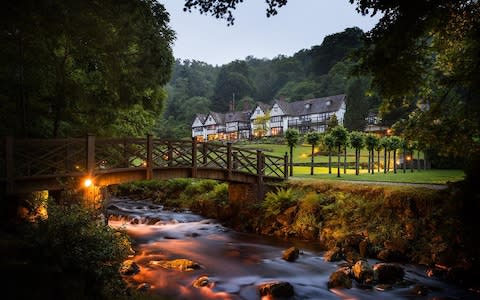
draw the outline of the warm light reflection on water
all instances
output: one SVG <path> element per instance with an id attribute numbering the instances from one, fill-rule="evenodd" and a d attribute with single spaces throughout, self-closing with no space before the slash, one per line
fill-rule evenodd
<path id="1" fill-rule="evenodd" d="M 132 259 L 140 266 L 140 272 L 129 279 L 134 286 L 147 282 L 150 286 L 149 293 L 168 296 L 174 299 L 230 299 L 234 300 L 271 299 L 267 297 L 261 298 L 256 287 L 263 283 L 273 281 L 286 281 L 293 285 L 296 299 L 411 299 L 410 287 L 398 288 L 386 291 L 378 291 L 374 289 L 365 290 L 355 287 L 349 290 L 336 289 L 328 290 L 327 285 L 329 275 L 337 269 L 337 264 L 325 262 L 321 252 L 312 244 L 301 244 L 302 253 L 297 261 L 292 264 L 281 259 L 282 251 L 292 245 L 283 241 L 267 241 L 262 237 L 237 233 L 226 228 L 212 220 L 206 220 L 194 214 L 163 211 L 162 207 L 146 203 L 122 200 L 112 202 L 109 212 L 116 215 L 108 219 L 111 227 L 123 227 L 134 240 L 135 255 Z M 450 297 L 457 297 L 460 291 L 425 276 L 424 271 L 418 267 L 404 266 L 407 280 L 431 287 L 430 298 L 435 296 Z M 182 271 L 162 268 L 161 264 L 151 264 L 152 261 L 159 262 L 185 258 L 197 263 L 201 268 L 190 271 Z M 201 276 L 207 276 L 208 282 L 205 287 L 195 288 L 192 283 Z"/>

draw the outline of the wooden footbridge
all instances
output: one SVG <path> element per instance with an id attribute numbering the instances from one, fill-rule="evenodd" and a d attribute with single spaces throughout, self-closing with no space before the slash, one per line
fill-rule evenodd
<path id="1" fill-rule="evenodd" d="M 194 140 L 161 140 L 150 135 L 145 138 L 96 138 L 93 134 L 82 138 L 54 139 L 15 139 L 11 137 L 4 137 L 0 163 L 0 179 L 7 194 L 15 194 L 43 190 L 58 190 L 65 187 L 65 181 L 73 179 L 78 184 L 89 178 L 95 186 L 104 186 L 146 179 L 198 178 L 213 179 L 246 186 L 255 186 L 260 192 L 265 183 L 281 181 L 287 178 L 287 155 L 280 157 L 265 154 L 260 150 L 253 151 L 234 147 L 231 143 L 223 144 L 216 142 L 198 142 Z M 247 194 L 246 190 L 238 193 Z"/>

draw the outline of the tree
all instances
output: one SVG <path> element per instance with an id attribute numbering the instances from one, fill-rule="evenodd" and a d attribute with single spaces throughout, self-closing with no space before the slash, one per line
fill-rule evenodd
<path id="1" fill-rule="evenodd" d="M 331 158 L 332 150 L 335 145 L 335 141 L 333 136 L 329 133 L 326 133 L 323 138 L 323 143 L 327 149 L 328 151 L 328 164 L 329 174 L 331 174 Z"/>
<path id="2" fill-rule="evenodd" d="M 377 138 L 378 140 L 378 142 L 375 147 L 375 151 L 377 151 L 377 172 L 380 173 L 381 164 L 380 159 L 380 153 L 383 148 L 384 150 L 383 139 L 384 138 Z M 375 166 L 373 163 L 372 168 L 375 168 Z M 373 175 L 373 172 L 372 173 Z"/>
<path id="3" fill-rule="evenodd" d="M 393 158 L 394 172 L 396 175 L 397 171 L 397 168 L 396 153 L 398 149 L 402 147 L 402 140 L 400 137 L 396 136 L 392 136 L 390 139 L 390 150 L 394 151 L 393 152 Z"/>
<path id="4" fill-rule="evenodd" d="M 297 144 L 299 140 L 299 132 L 298 130 L 293 128 L 290 128 L 286 130 L 285 135 L 286 140 L 290 150 L 290 176 L 293 176 L 293 149 Z"/>
<path id="5" fill-rule="evenodd" d="M 356 175 L 359 175 L 359 165 L 360 153 L 361 149 L 365 146 L 365 137 L 363 133 L 354 131 L 350 133 L 350 144 L 355 150 L 355 169 Z"/>
<path id="6" fill-rule="evenodd" d="M 365 138 L 365 142 L 367 150 L 369 151 L 368 162 L 368 172 L 374 174 L 375 164 L 374 156 L 374 152 L 379 142 L 379 141 L 378 137 L 372 134 L 367 134 Z"/>
<path id="7" fill-rule="evenodd" d="M 23 0 L 9 2 L 0 14 L 0 37 L 2 44 L 0 55 L 0 79 L 2 83 L 0 111 L 5 133 L 17 135 L 42 137 L 79 135 L 89 133 L 107 132 L 121 115 L 121 111 L 140 105 L 151 114 L 160 112 L 165 95 L 162 86 L 169 81 L 173 59 L 170 46 L 175 35 L 168 25 L 169 16 L 162 5 L 153 0 L 115 1 L 110 0 L 98 2 L 86 1 L 72 1 Z"/>
<path id="8" fill-rule="evenodd" d="M 384 151 L 384 173 L 387 173 L 387 152 L 390 146 L 390 141 L 389 137 L 385 136 L 380 139 L 379 145 Z"/>
<path id="9" fill-rule="evenodd" d="M 338 154 L 337 173 L 337 177 L 340 177 L 340 161 L 342 146 L 346 146 L 348 139 L 348 131 L 342 126 L 338 126 L 334 128 L 333 128 L 331 132 L 331 134 L 334 139 L 334 143 L 338 150 Z"/>
<path id="10" fill-rule="evenodd" d="M 264 114 L 266 115 L 256 117 L 253 123 L 254 125 L 254 135 L 257 136 L 261 137 L 266 136 L 269 130 L 269 126 L 270 114 L 268 113 Z"/>
<path id="11" fill-rule="evenodd" d="M 329 119 L 327 122 L 327 132 L 331 132 L 332 130 L 338 126 L 339 126 L 338 120 L 336 114 L 333 114 Z"/>
<path id="12" fill-rule="evenodd" d="M 315 153 L 314 149 L 317 144 L 318 146 L 319 140 L 320 142 L 321 137 L 319 133 L 314 131 L 315 132 L 311 132 L 307 133 L 306 138 L 307 142 L 311 145 L 311 170 L 310 174 L 313 175 L 314 175 L 314 159 Z"/>

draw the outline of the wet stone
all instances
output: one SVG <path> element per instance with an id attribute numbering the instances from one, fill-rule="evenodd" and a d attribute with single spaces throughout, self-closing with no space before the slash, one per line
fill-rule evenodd
<path id="1" fill-rule="evenodd" d="M 336 271 L 330 275 L 327 285 L 329 289 L 336 288 L 345 288 L 350 289 L 352 286 L 352 282 L 348 275 L 343 271 L 342 270 L 338 270 Z"/>
<path id="2" fill-rule="evenodd" d="M 292 262 L 299 258 L 299 249 L 295 247 L 290 247 L 292 248 L 289 248 L 284 251 L 283 252 L 282 258 L 287 261 Z"/>
<path id="3" fill-rule="evenodd" d="M 200 265 L 190 260 L 186 259 L 177 259 L 173 260 L 155 261 L 150 261 L 149 264 L 151 265 L 158 266 L 162 267 L 166 269 L 170 269 L 182 271 L 191 271 L 195 270 L 200 269 Z"/>
<path id="4" fill-rule="evenodd" d="M 123 262 L 119 270 L 122 275 L 132 275 L 137 274 L 140 270 L 137 264 L 132 260 L 127 260 Z"/>
<path id="5" fill-rule="evenodd" d="M 286 282 L 271 282 L 267 283 L 264 283 L 258 286 L 258 290 L 260 294 L 260 296 L 269 296 L 286 298 L 291 297 L 294 295 L 294 289 L 292 285 L 290 283 Z"/>

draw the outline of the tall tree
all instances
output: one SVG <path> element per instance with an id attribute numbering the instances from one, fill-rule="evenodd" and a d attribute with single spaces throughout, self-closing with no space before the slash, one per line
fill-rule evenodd
<path id="1" fill-rule="evenodd" d="M 347 144 L 348 138 L 348 131 L 342 126 L 337 126 L 332 129 L 331 134 L 333 136 L 335 143 L 334 143 L 337 148 L 338 153 L 337 172 L 337 177 L 340 177 L 340 159 L 342 151 L 342 147 L 343 147 Z"/>
<path id="2" fill-rule="evenodd" d="M 355 171 L 356 175 L 359 175 L 359 165 L 360 153 L 361 149 L 365 146 L 365 137 L 363 133 L 361 132 L 354 131 L 350 133 L 350 144 L 355 150 Z"/>
<path id="3" fill-rule="evenodd" d="M 323 137 L 323 143 L 326 148 L 327 148 L 328 152 L 328 166 L 329 174 L 331 174 L 331 158 L 332 150 L 335 145 L 335 141 L 333 136 L 329 133 L 326 133 Z"/>
<path id="4" fill-rule="evenodd" d="M 365 143 L 366 147 L 369 152 L 368 161 L 368 172 L 374 174 L 375 165 L 374 160 L 374 153 L 375 149 L 378 144 L 379 140 L 378 137 L 372 134 L 367 134 L 365 138 Z"/>
<path id="5" fill-rule="evenodd" d="M 397 172 L 397 162 L 396 158 L 397 150 L 402 147 L 402 140 L 400 137 L 396 136 L 392 136 L 390 139 L 390 148 L 393 152 L 393 160 L 394 174 L 398 173 Z"/>
<path id="6" fill-rule="evenodd" d="M 307 133 L 306 138 L 307 142 L 311 145 L 311 166 L 310 175 L 314 175 L 314 168 L 315 146 L 317 146 L 321 138 L 320 133 L 313 131 L 315 132 L 311 132 Z"/>
<path id="7" fill-rule="evenodd" d="M 298 144 L 299 138 L 299 131 L 294 128 L 290 128 L 286 130 L 285 135 L 286 140 L 290 150 L 290 176 L 293 176 L 293 148 Z"/>
<path id="8" fill-rule="evenodd" d="M 0 77 L 4 87 L 0 91 L 2 119 L 6 121 L 5 130 L 12 134 L 27 136 L 60 136 L 107 132 L 124 111 L 136 105 L 135 110 L 142 108 L 151 114 L 160 112 L 165 94 L 161 88 L 169 80 L 172 61 L 171 44 L 175 35 L 168 25 L 169 16 L 162 5 L 153 0 L 117 1 L 72 1 L 22 0 L 7 2 L 0 16 L 0 38 L 2 45 L 0 52 Z"/>

